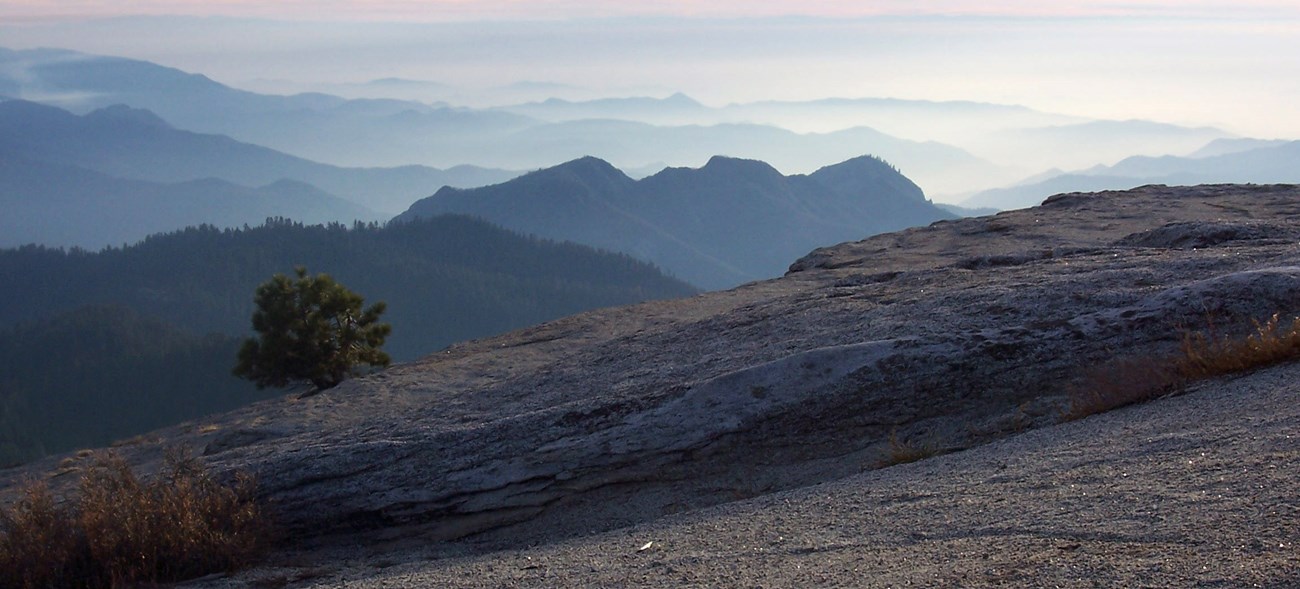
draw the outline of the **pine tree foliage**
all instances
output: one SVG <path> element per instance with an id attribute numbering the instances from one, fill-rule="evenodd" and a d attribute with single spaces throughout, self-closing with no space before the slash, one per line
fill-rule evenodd
<path id="1" fill-rule="evenodd" d="M 386 306 L 382 301 L 363 310 L 364 299 L 325 274 L 309 275 L 304 267 L 298 266 L 296 280 L 279 273 L 257 288 L 255 298 L 256 310 L 252 317 L 252 324 L 259 337 L 246 340 L 240 350 L 234 374 L 252 381 L 259 387 L 283 387 L 305 381 L 322 390 L 334 387 L 356 372 L 361 365 L 385 367 L 391 362 L 389 356 L 380 349 L 392 326 L 378 321 Z"/>

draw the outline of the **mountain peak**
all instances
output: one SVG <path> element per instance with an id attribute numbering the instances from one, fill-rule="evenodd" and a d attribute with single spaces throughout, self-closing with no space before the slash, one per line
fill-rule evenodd
<path id="1" fill-rule="evenodd" d="M 812 173 L 811 176 L 817 178 L 825 178 L 835 176 L 853 175 L 864 178 L 877 178 L 896 177 L 903 178 L 902 173 L 894 166 L 883 159 L 873 155 L 863 155 L 835 164 L 825 166 Z"/>
<path id="2" fill-rule="evenodd" d="M 701 106 L 699 102 L 687 95 L 681 92 L 676 92 L 661 101 L 667 104 L 671 104 L 677 106 Z"/>
<path id="3" fill-rule="evenodd" d="M 592 156 L 585 156 L 552 167 L 534 172 L 536 174 L 544 174 L 565 173 L 573 174 L 583 177 L 610 178 L 619 178 L 628 179 L 624 173 L 605 160 Z"/>
<path id="4" fill-rule="evenodd" d="M 171 125 L 150 110 L 135 108 L 122 104 L 116 104 L 90 112 L 85 116 L 88 121 L 108 121 L 132 123 L 140 126 L 171 129 Z"/>
<path id="5" fill-rule="evenodd" d="M 766 162 L 758 160 L 716 155 L 708 160 L 701 170 L 715 173 L 740 174 L 781 175 L 781 173 Z"/>
<path id="6" fill-rule="evenodd" d="M 590 155 L 586 155 L 560 164 L 553 167 L 558 168 L 581 166 L 605 168 L 613 170 L 618 170 L 612 164 L 600 158 Z"/>
<path id="7" fill-rule="evenodd" d="M 902 195 L 915 201 L 924 201 L 925 197 L 923 191 L 895 167 L 879 157 L 868 155 L 864 155 L 836 164 L 820 168 L 809 176 L 813 180 L 842 194 L 852 195 L 879 192 L 886 186 L 890 187 L 889 193 Z"/>

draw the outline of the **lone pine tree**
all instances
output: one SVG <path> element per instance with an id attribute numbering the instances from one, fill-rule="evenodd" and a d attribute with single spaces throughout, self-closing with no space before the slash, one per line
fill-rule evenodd
<path id="1" fill-rule="evenodd" d="M 392 326 L 377 321 L 387 306 L 380 301 L 362 311 L 363 297 L 347 289 L 325 273 L 309 276 L 302 266 L 296 268 L 296 280 L 279 273 L 257 288 L 255 296 L 256 309 L 252 317 L 253 328 L 259 335 L 244 342 L 238 354 L 238 362 L 233 371 L 234 375 L 253 381 L 259 388 L 282 387 L 308 381 L 319 390 L 331 388 L 358 372 L 358 367 L 364 365 L 384 367 L 390 363 L 390 357 L 380 349 Z"/>

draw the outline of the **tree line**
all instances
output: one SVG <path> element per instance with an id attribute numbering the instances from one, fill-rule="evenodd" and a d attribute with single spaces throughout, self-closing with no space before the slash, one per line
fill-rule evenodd
<path id="1" fill-rule="evenodd" d="M 329 274 L 371 301 L 385 301 L 393 331 L 384 348 L 398 361 L 409 360 L 459 341 L 491 335 L 594 308 L 689 295 L 696 290 L 629 256 L 514 234 L 473 218 L 447 216 L 400 224 L 306 225 L 286 219 L 270 219 L 262 226 L 233 229 L 199 226 L 150 237 L 136 244 L 97 251 L 26 246 L 0 252 L 0 330 L 6 330 L 0 360 L 0 464 L 53 452 L 98 445 L 163 425 L 259 399 L 252 386 L 229 375 L 242 337 L 250 334 L 255 289 L 269 277 L 301 266 Z"/>

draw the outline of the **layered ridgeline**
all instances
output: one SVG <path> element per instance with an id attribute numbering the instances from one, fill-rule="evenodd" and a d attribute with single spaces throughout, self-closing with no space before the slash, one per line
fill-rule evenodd
<path id="1" fill-rule="evenodd" d="M 515 173 L 467 166 L 443 170 L 417 166 L 394 168 L 343 168 L 317 163 L 219 135 L 200 134 L 176 129 L 149 111 L 117 105 L 79 116 L 57 108 L 20 100 L 0 101 L 0 204 L 7 213 L 0 222 L 0 247 L 32 243 L 96 248 L 136 241 L 150 234 L 204 223 L 226 226 L 259 223 L 268 217 L 284 216 L 312 223 L 382 220 L 401 211 L 430 190 L 443 185 L 473 186 L 503 181 Z"/>
<path id="2" fill-rule="evenodd" d="M 115 439 L 255 399 L 250 386 L 227 376 L 234 363 L 236 337 L 249 333 L 255 287 L 275 273 L 291 273 L 297 264 L 332 276 L 370 301 L 387 301 L 388 311 L 383 318 L 395 328 L 385 347 L 398 362 L 434 351 L 454 342 L 495 334 L 594 308 L 690 295 L 695 289 L 627 256 L 520 236 L 471 218 L 448 216 L 397 225 L 313 226 L 278 220 L 252 229 L 222 230 L 207 226 L 154 236 L 136 245 L 93 252 L 32 246 L 0 251 L 0 329 L 8 329 L 0 356 L 0 444 L 19 459 L 89 445 L 104 445 Z"/>
<path id="3" fill-rule="evenodd" d="M 867 98 L 706 106 L 680 94 L 662 98 L 631 97 L 572 102 L 557 99 L 485 109 L 386 99 L 350 99 L 318 93 L 278 96 L 233 89 L 203 76 L 142 61 L 47 49 L 13 51 L 0 48 L 0 94 L 58 105 L 81 114 L 121 104 L 150 111 L 176 128 L 219 134 L 321 162 L 350 166 L 398 166 L 414 164 L 447 167 L 470 163 L 493 168 L 534 169 L 594 153 L 635 176 L 668 166 L 693 165 L 717 153 L 766 161 L 783 170 L 803 171 L 865 153 L 875 154 L 902 168 L 933 197 L 945 200 L 971 197 L 972 192 L 1005 187 L 1048 171 L 1082 170 L 1089 178 L 1079 182 L 1059 181 L 1055 190 L 1135 186 L 1089 169 L 1136 156 L 1184 156 L 1201 158 L 1223 153 L 1214 151 L 1233 142 L 1267 143 L 1210 127 L 1189 127 L 1142 120 L 1091 120 L 1008 105 Z M 442 171 L 412 166 L 394 170 L 370 169 L 357 180 L 358 169 L 348 169 L 349 181 L 286 176 L 393 215 L 440 185 L 477 186 L 507 179 L 497 170 L 451 168 L 442 179 Z M 1190 168 L 1196 182 L 1253 182 L 1292 181 L 1225 162 L 1223 167 Z M 278 180 L 246 173 L 231 177 L 212 172 L 211 176 L 257 187 Z M 391 92 L 394 86 L 380 81 L 366 92 Z M 1031 204 L 1053 193 L 1034 190 Z M 969 205 L 1013 207 L 975 201 Z M 1148 179 L 1172 173 L 1142 174 Z"/>
<path id="4" fill-rule="evenodd" d="M 473 189 L 445 188 L 418 202 L 393 221 L 402 222 L 447 213 L 471 214 L 513 230 L 555 239 L 566 239 L 648 260 L 683 280 L 710 290 L 782 275 L 793 260 L 814 248 L 953 217 L 926 200 L 921 189 L 884 161 L 871 157 L 861 157 L 821 169 L 810 175 L 785 176 L 763 162 L 714 156 L 702 169 L 670 168 L 648 178 L 634 180 L 601 159 L 586 157 L 495 185 Z"/>
<path id="5" fill-rule="evenodd" d="M 0 154 L 0 205 L 6 213 L 0 217 L 0 247 L 12 247 L 29 244 L 96 249 L 139 241 L 148 235 L 200 224 L 234 227 L 260 223 L 268 218 L 290 216 L 314 223 L 380 220 L 381 214 L 324 192 L 308 184 L 287 180 L 255 188 L 210 178 L 169 184 L 119 178 L 84 168 Z"/>
<path id="6" fill-rule="evenodd" d="M 993 207 L 1001 209 L 1013 209 L 1034 206 L 1050 196 L 1059 193 L 1126 189 L 1149 184 L 1186 185 L 1217 183 L 1300 183 L 1300 141 L 1237 139 L 1219 139 L 1186 156 L 1131 156 L 1109 166 L 1100 165 L 1069 173 L 1059 172 L 1040 175 L 1014 186 L 982 191 L 964 200 L 963 205 L 971 207 Z"/>
<path id="7" fill-rule="evenodd" d="M 413 164 L 447 167 L 470 163 L 491 168 L 534 169 L 593 153 L 626 167 L 645 167 L 660 161 L 673 165 L 693 164 L 719 152 L 768 161 L 783 169 L 803 171 L 864 153 L 875 153 L 902 167 L 931 191 L 952 192 L 1008 173 L 1000 167 L 953 145 L 907 139 L 866 127 L 836 127 L 825 132 L 802 132 L 761 122 L 771 115 L 771 108 L 731 116 L 719 112 L 701 124 L 666 120 L 610 119 L 591 109 L 578 120 L 544 120 L 502 109 L 475 109 L 391 99 L 349 99 L 316 93 L 287 96 L 260 94 L 229 87 L 203 76 L 143 61 L 49 49 L 12 51 L 0 48 L 0 88 L 10 86 L 9 96 L 51 102 L 81 113 L 118 104 L 150 110 L 175 127 L 205 133 L 216 133 L 317 161 L 346 166 L 395 166 Z M 470 184 L 443 182 L 424 185 L 422 196 L 444 184 L 463 187 Z M 989 120 L 992 114 L 984 111 L 962 120 Z M 803 110 L 826 111 L 825 105 L 809 105 Z M 317 184 L 324 189 L 344 197 L 354 196 Z M 1030 117 L 1034 120 L 1061 120 L 1057 117 Z M 892 113 L 872 120 L 899 118 Z"/>

